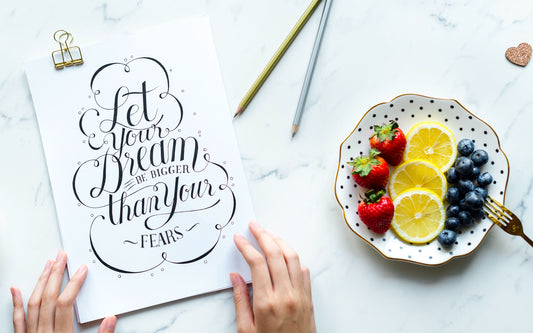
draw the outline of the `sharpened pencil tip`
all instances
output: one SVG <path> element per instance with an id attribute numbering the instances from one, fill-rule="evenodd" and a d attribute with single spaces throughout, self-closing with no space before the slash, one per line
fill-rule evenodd
<path id="1" fill-rule="evenodd" d="M 300 125 L 297 125 L 293 124 L 292 129 L 292 137 L 293 139 L 296 134 L 298 130 L 299 126 Z"/>
<path id="2" fill-rule="evenodd" d="M 234 118 L 235 118 L 241 114 L 244 110 L 244 108 L 243 107 L 239 105 L 234 116 Z"/>

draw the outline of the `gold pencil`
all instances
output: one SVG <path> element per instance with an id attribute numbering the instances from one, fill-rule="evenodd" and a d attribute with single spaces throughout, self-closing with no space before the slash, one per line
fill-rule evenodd
<path id="1" fill-rule="evenodd" d="M 290 32 L 262 72 L 239 104 L 236 112 L 234 116 L 235 117 L 242 113 L 251 101 L 280 60 L 289 47 L 303 27 L 307 22 L 322 0 L 313 0 L 296 24 Z"/>

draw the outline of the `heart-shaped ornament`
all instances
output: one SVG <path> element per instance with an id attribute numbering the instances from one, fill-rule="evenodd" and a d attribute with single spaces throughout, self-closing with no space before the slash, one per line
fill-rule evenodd
<path id="1" fill-rule="evenodd" d="M 527 65 L 531 58 L 532 54 L 532 48 L 530 44 L 526 43 L 522 43 L 515 47 L 511 47 L 507 49 L 505 55 L 507 59 L 511 62 L 515 64 L 523 67 Z"/>

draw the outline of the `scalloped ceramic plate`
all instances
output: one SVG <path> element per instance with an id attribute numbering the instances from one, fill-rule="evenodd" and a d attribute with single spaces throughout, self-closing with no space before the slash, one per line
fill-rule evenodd
<path id="1" fill-rule="evenodd" d="M 339 204 L 343 210 L 345 220 L 349 228 L 357 235 L 373 247 L 386 258 L 404 261 L 431 266 L 443 264 L 454 258 L 470 254 L 478 247 L 493 225 L 491 221 L 486 218 L 474 223 L 471 227 L 462 229 L 458 235 L 456 244 L 449 248 L 443 248 L 436 239 L 423 245 L 414 245 L 400 240 L 392 230 L 379 234 L 371 231 L 358 217 L 357 208 L 365 189 L 355 184 L 351 176 L 351 167 L 346 163 L 360 155 L 367 155 L 370 148 L 369 139 L 373 132 L 373 125 L 387 123 L 392 119 L 396 120 L 405 133 L 415 124 L 422 121 L 430 121 L 442 123 L 454 133 L 457 142 L 465 137 L 475 141 L 476 149 L 485 149 L 489 154 L 489 162 L 482 168 L 482 172 L 490 172 L 494 179 L 493 184 L 488 186 L 489 195 L 501 202 L 505 202 L 505 194 L 509 172 L 509 164 L 506 156 L 501 148 L 497 134 L 489 125 L 470 112 L 455 100 L 434 98 L 419 95 L 407 94 L 398 96 L 389 102 L 379 104 L 368 110 L 352 132 L 341 144 L 339 162 L 335 184 L 335 193 Z"/>

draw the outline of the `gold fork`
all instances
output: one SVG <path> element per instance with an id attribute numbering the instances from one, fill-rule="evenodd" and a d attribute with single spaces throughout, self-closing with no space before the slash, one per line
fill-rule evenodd
<path id="1" fill-rule="evenodd" d="M 506 232 L 512 235 L 520 236 L 528 242 L 533 247 L 533 241 L 524 234 L 522 224 L 518 217 L 513 213 L 501 204 L 489 196 L 484 202 L 484 209 L 485 215 Z"/>

